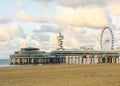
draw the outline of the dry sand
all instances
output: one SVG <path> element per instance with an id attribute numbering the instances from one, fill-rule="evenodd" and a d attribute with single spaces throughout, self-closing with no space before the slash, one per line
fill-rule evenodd
<path id="1" fill-rule="evenodd" d="M 57 65 L 45 65 L 39 66 L 41 65 L 26 66 L 8 67 L 6 67 L 0 68 L 0 86 L 120 86 L 120 64 L 102 64 L 92 65 L 94 64 L 88 65 L 70 65 L 61 64 Z"/>

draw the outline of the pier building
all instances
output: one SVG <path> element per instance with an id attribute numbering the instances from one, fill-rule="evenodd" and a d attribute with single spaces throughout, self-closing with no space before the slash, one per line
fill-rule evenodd
<path id="1" fill-rule="evenodd" d="M 11 62 L 9 63 L 14 64 L 56 64 L 60 63 L 71 64 L 93 64 L 108 63 L 120 63 L 120 52 L 118 51 L 89 51 L 73 50 L 58 50 L 52 51 L 48 53 L 47 53 L 44 51 L 40 51 L 39 48 L 21 48 L 21 50 L 20 51 L 16 51 L 14 54 L 10 55 L 10 60 Z"/>
<path id="2" fill-rule="evenodd" d="M 51 53 L 47 53 L 44 51 L 40 51 L 39 48 L 34 48 L 28 47 L 30 48 L 21 48 L 21 50 L 19 51 L 14 52 L 14 54 L 10 55 L 10 64 L 19 64 L 17 65 L 21 64 L 25 64 L 23 65 L 28 64 L 45 64 L 56 63 L 60 63 L 59 60 L 59 58 L 54 56 L 54 55 L 49 54 Z"/>

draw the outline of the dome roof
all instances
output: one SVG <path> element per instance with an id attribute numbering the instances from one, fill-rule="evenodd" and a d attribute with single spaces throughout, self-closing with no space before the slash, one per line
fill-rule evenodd
<path id="1" fill-rule="evenodd" d="M 21 48 L 21 51 L 28 51 L 39 50 L 39 48 L 27 47 L 29 48 Z"/>

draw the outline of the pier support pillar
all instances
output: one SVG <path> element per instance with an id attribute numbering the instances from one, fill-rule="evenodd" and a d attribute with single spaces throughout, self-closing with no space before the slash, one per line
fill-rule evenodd
<path id="1" fill-rule="evenodd" d="M 18 58 L 18 64 L 20 64 L 20 58 Z"/>
<path id="2" fill-rule="evenodd" d="M 24 58 L 22 58 L 22 64 L 24 64 Z"/>

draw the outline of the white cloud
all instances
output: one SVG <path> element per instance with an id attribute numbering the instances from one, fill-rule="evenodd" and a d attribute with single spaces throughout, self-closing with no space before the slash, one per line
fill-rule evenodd
<path id="1" fill-rule="evenodd" d="M 21 1 L 17 1 L 16 4 L 16 6 L 22 8 L 24 6 L 22 2 Z"/>
<path id="2" fill-rule="evenodd" d="M 43 23 L 48 22 L 46 19 L 42 18 L 36 18 L 30 15 L 25 13 L 24 11 L 20 11 L 16 14 L 16 18 L 23 21 L 28 21 L 35 22 L 39 22 Z"/>
<path id="3" fill-rule="evenodd" d="M 11 38 L 9 35 L 8 31 L 5 30 L 7 29 L 1 28 L 0 29 L 0 39 L 1 41 L 8 40 Z"/>
<path id="4" fill-rule="evenodd" d="M 99 27 L 108 25 L 107 15 L 104 13 L 104 9 L 98 8 L 99 7 L 91 8 L 87 8 L 89 7 L 82 8 L 80 7 L 75 9 L 71 8 L 63 7 L 58 7 L 57 9 L 57 13 L 58 13 L 55 17 L 55 22 L 59 23 L 57 24 L 70 25 L 75 25 L 84 26 L 95 27 Z"/>
<path id="5" fill-rule="evenodd" d="M 25 38 L 25 35 L 22 29 L 23 28 L 20 28 L 19 24 L 12 24 L 6 27 L 0 27 L 0 40 L 3 41 L 9 40 L 12 39 L 12 38 L 17 36 Z"/>
<path id="6" fill-rule="evenodd" d="M 120 16 L 120 11 L 117 9 L 120 8 L 120 1 L 119 0 L 115 0 L 105 8 L 108 12 L 112 12 L 111 13 L 116 15 L 119 16 Z"/>

